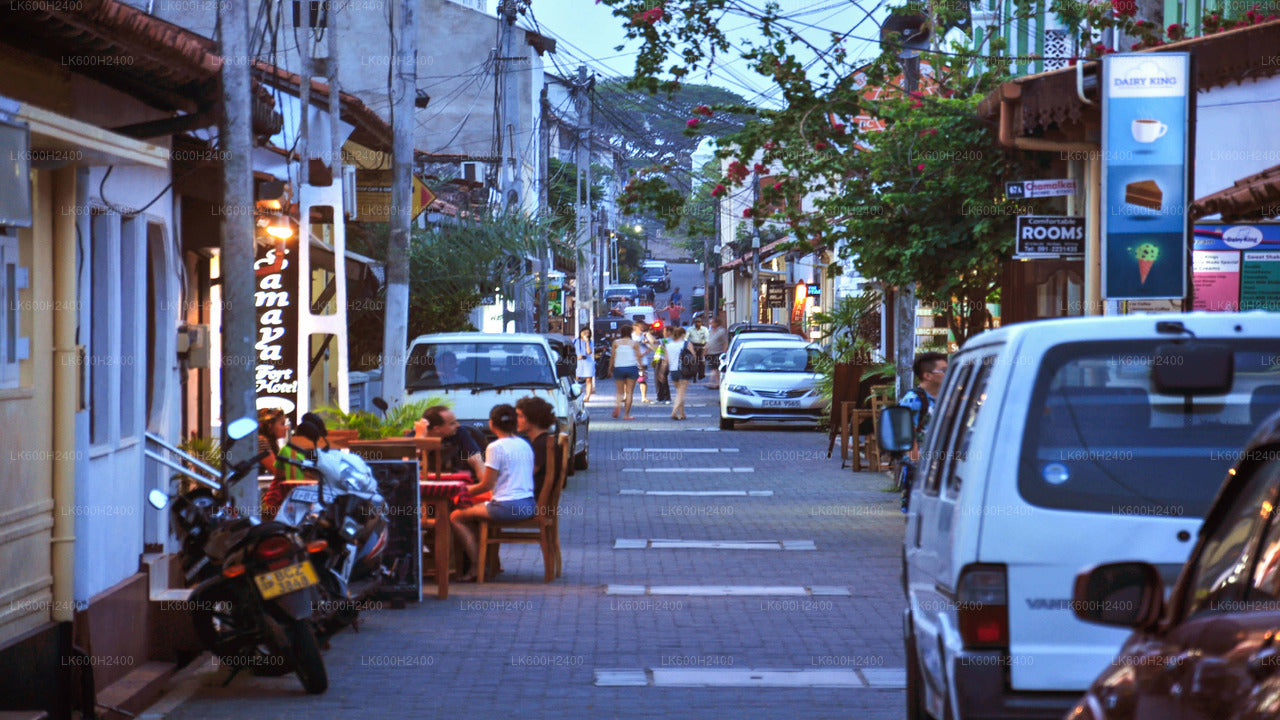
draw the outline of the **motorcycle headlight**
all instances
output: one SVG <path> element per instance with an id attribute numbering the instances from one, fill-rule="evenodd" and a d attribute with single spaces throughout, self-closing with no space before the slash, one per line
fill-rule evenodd
<path id="1" fill-rule="evenodd" d="M 348 540 L 354 539 L 358 533 L 359 529 L 359 525 L 352 519 L 349 518 L 343 522 L 342 533 Z"/>

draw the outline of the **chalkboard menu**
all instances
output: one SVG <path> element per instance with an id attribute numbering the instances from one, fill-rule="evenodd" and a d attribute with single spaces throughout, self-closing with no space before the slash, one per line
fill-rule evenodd
<path id="1" fill-rule="evenodd" d="M 378 483 L 379 491 L 387 501 L 389 530 L 388 546 L 383 554 L 382 563 L 393 575 L 382 587 L 381 597 L 400 597 L 418 602 L 422 601 L 421 561 L 422 549 L 421 545 L 419 467 L 418 461 L 390 460 L 369 460 L 368 463 Z"/>

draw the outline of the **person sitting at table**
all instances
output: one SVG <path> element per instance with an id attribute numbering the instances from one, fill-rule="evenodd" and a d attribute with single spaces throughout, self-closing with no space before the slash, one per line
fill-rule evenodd
<path id="1" fill-rule="evenodd" d="M 275 464 L 275 459 L 280 449 L 280 444 L 287 437 L 289 429 L 289 419 L 282 409 L 275 407 L 258 408 L 259 429 L 258 434 L 258 453 L 265 452 L 269 453 L 259 464 L 259 475 L 274 475 L 276 471 Z"/>
<path id="2" fill-rule="evenodd" d="M 528 443 L 516 437 L 517 417 L 515 408 L 508 404 L 500 404 L 491 409 L 489 423 L 490 429 L 498 438 L 487 447 L 485 463 L 485 474 L 480 482 L 465 488 L 472 497 L 491 490 L 493 495 L 490 501 L 453 511 L 450 518 L 453 530 L 461 540 L 472 569 L 478 565 L 478 550 L 475 521 L 482 518 L 497 520 L 525 520 L 533 517 L 536 511 L 536 501 L 533 494 L 534 455 Z M 471 582 L 475 580 L 474 568 L 458 579 L 462 582 Z"/>
<path id="3" fill-rule="evenodd" d="M 534 487 L 533 491 L 535 500 L 540 497 L 543 484 L 548 471 L 547 454 L 547 440 L 550 429 L 556 423 L 556 419 L 553 406 L 544 399 L 536 396 L 527 396 L 518 400 L 515 406 L 518 433 L 532 446 L 534 457 Z"/>
<path id="4" fill-rule="evenodd" d="M 444 454 L 447 463 L 453 466 L 442 470 L 457 469 L 468 469 L 477 481 L 484 477 L 483 456 L 480 448 L 468 432 L 462 430 L 455 414 L 444 405 L 434 405 L 425 410 L 421 419 L 415 422 L 414 429 L 407 435 L 418 438 L 432 437 L 441 439 L 445 443 Z"/>
<path id="5" fill-rule="evenodd" d="M 303 415 L 288 443 L 279 452 L 276 457 L 298 461 L 314 461 L 317 455 L 316 450 L 320 448 L 328 449 L 327 429 L 322 418 L 314 413 L 308 413 Z M 306 475 L 303 469 L 285 462 L 276 462 L 275 477 L 261 499 L 261 516 L 264 521 L 274 519 L 289 489 L 285 482 L 305 479 Z"/>

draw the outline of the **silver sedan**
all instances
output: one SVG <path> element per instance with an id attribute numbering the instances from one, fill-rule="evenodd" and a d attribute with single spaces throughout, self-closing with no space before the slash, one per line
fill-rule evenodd
<path id="1" fill-rule="evenodd" d="M 773 341 L 754 341 L 740 348 L 729 364 L 720 384 L 720 429 L 731 430 L 737 421 L 754 420 L 771 422 L 788 421 L 816 422 L 827 413 L 828 401 L 820 396 L 815 387 L 818 377 L 814 363 L 821 351 L 814 345 L 793 339 L 780 339 Z"/>

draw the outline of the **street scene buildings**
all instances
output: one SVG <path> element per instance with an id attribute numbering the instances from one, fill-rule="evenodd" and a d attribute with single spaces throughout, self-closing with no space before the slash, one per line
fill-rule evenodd
<path id="1" fill-rule="evenodd" d="M 1221 658 L 1239 677 L 1233 688 L 1169 706 L 1198 718 L 1272 713 L 1274 616 L 1275 413 L 1280 406 L 1280 8 L 1250 1 L 790 3 L 629 0 L 14 0 L 0 15 L 0 718 L 265 717 L 379 706 L 396 717 L 449 692 L 483 718 L 525 707 L 546 716 L 991 717 L 1152 717 L 1161 689 L 1132 684 L 1116 667 L 1143 644 Z M 1195 623 L 1220 610 L 1237 638 L 1228 649 L 1199 648 Z M 1142 609 L 1108 615 L 1087 604 L 1140 600 Z M 1065 561 L 1051 556 L 1087 528 L 1090 539 Z"/>

